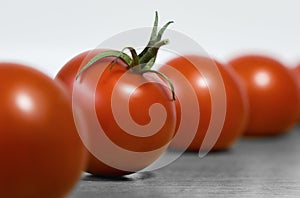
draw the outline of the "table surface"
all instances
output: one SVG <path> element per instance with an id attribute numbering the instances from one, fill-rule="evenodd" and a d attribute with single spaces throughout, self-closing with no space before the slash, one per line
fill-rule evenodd
<path id="1" fill-rule="evenodd" d="M 150 172 L 137 173 L 123 178 L 116 179 L 98 178 L 85 174 L 70 195 L 71 198 L 128 197 L 128 198 L 143 197 L 237 197 L 300 197 L 300 127 L 299 125 L 286 134 L 269 138 L 257 138 L 250 139 L 242 138 L 235 144 L 233 148 L 227 151 L 209 153 L 205 158 L 199 158 L 197 153 L 186 153 L 177 160 L 166 167 Z"/>

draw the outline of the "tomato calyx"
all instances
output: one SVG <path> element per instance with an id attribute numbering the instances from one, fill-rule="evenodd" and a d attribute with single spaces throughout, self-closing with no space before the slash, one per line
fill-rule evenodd
<path id="1" fill-rule="evenodd" d="M 165 31 L 169 25 L 173 23 L 173 21 L 167 22 L 158 32 L 158 13 L 156 10 L 155 15 L 155 19 L 151 34 L 150 39 L 146 47 L 138 54 L 133 47 L 124 47 L 122 51 L 114 50 L 108 50 L 100 53 L 94 56 L 87 64 L 83 66 L 77 74 L 76 79 L 86 70 L 90 67 L 95 63 L 100 60 L 107 57 L 115 57 L 115 60 L 111 62 L 110 67 L 110 71 L 116 63 L 118 59 L 121 59 L 126 65 L 128 69 L 134 73 L 143 75 L 142 74 L 150 72 L 158 75 L 168 82 L 172 92 L 172 100 L 176 101 L 175 100 L 175 93 L 173 84 L 167 76 L 160 72 L 152 69 L 153 66 L 156 60 L 157 54 L 160 48 L 161 47 L 169 43 L 169 40 L 167 39 L 162 40 L 162 36 Z M 130 56 L 123 51 L 127 50 L 130 52 Z"/>

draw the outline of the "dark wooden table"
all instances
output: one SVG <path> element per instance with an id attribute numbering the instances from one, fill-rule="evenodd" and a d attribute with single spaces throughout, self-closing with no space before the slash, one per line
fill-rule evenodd
<path id="1" fill-rule="evenodd" d="M 246 197 L 300 197 L 300 128 L 298 125 L 288 133 L 277 137 L 258 139 L 242 139 L 237 142 L 231 150 L 227 151 L 210 153 L 205 157 L 200 159 L 196 153 L 186 153 L 167 167 L 151 172 L 138 173 L 127 177 L 113 180 L 113 179 L 96 178 L 89 175 L 83 175 L 83 177 L 69 197 L 74 198 L 125 197 L 131 198 L 138 197 L 237 197 L 241 198 Z"/>

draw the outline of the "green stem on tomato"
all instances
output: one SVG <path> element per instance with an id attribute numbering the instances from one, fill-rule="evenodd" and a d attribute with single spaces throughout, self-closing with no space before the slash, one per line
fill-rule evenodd
<path id="1" fill-rule="evenodd" d="M 140 58 L 145 55 L 150 48 L 154 46 L 153 45 L 161 40 L 163 34 L 167 28 L 170 24 L 175 23 L 172 21 L 170 21 L 165 24 L 159 31 L 157 34 L 158 20 L 158 14 L 156 10 L 155 15 L 155 20 L 151 35 L 150 39 L 147 45 L 139 55 Z"/>
<path id="2" fill-rule="evenodd" d="M 158 14 L 156 10 L 155 15 L 155 19 L 151 34 L 150 39 L 147 45 L 139 55 L 133 47 L 125 47 L 122 51 L 112 50 L 105 51 L 100 53 L 95 56 L 80 70 L 76 76 L 76 79 L 86 70 L 90 67 L 95 63 L 100 60 L 107 57 L 115 57 L 115 60 L 111 63 L 110 68 L 111 69 L 117 61 L 119 59 L 123 60 L 131 71 L 135 73 L 141 74 L 141 75 L 147 72 L 151 72 L 158 75 L 168 82 L 172 92 L 172 99 L 175 100 L 175 94 L 174 87 L 170 79 L 165 75 L 160 72 L 151 69 L 155 62 L 159 48 L 169 43 L 168 39 L 161 40 L 163 34 L 167 28 L 174 21 L 170 21 L 163 26 L 157 33 L 158 27 Z M 131 57 L 124 52 L 126 49 L 130 51 Z"/>
<path id="3" fill-rule="evenodd" d="M 158 19 L 158 13 L 156 10 L 155 14 L 155 18 L 154 23 L 151 34 L 150 39 L 148 43 L 141 53 L 140 52 L 139 57 L 142 57 L 147 51 L 155 42 L 157 37 Z"/>
<path id="4" fill-rule="evenodd" d="M 169 43 L 169 40 L 165 39 L 165 40 L 160 41 L 156 43 L 146 51 L 146 53 L 139 59 L 141 64 L 144 64 L 150 61 L 152 58 L 157 56 L 158 51 L 160 47 Z"/>
<path id="5" fill-rule="evenodd" d="M 131 57 L 126 54 L 123 52 L 115 50 L 110 50 L 99 53 L 95 56 L 77 73 L 76 78 L 76 79 L 86 70 L 93 65 L 93 64 L 101 59 L 108 57 L 115 57 L 123 60 L 128 66 L 131 65 L 132 65 L 132 61 Z"/>
<path id="6" fill-rule="evenodd" d="M 127 66 L 130 68 L 131 68 L 135 66 L 140 65 L 140 60 L 135 49 L 132 47 L 125 47 L 122 51 L 126 50 L 127 48 L 130 52 L 132 57 L 132 64 Z"/>

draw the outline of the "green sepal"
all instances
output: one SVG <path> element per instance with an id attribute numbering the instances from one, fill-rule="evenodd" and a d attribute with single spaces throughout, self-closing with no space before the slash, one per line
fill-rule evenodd
<path id="1" fill-rule="evenodd" d="M 172 100 L 175 101 L 176 99 L 175 93 L 175 89 L 173 84 L 169 78 L 164 74 L 158 71 L 149 69 L 150 70 L 145 70 L 143 69 L 141 73 L 141 74 L 149 72 L 154 73 L 160 76 L 165 80 L 167 81 L 171 89 L 172 93 Z"/>
<path id="2" fill-rule="evenodd" d="M 80 70 L 77 74 L 76 77 L 76 79 L 86 70 L 90 67 L 96 62 L 104 58 L 109 57 L 116 57 L 118 60 L 118 58 L 124 61 L 128 66 L 132 64 L 132 60 L 130 56 L 129 56 L 125 53 L 121 51 L 113 50 L 109 50 L 100 53 L 95 56 L 82 68 Z"/>

